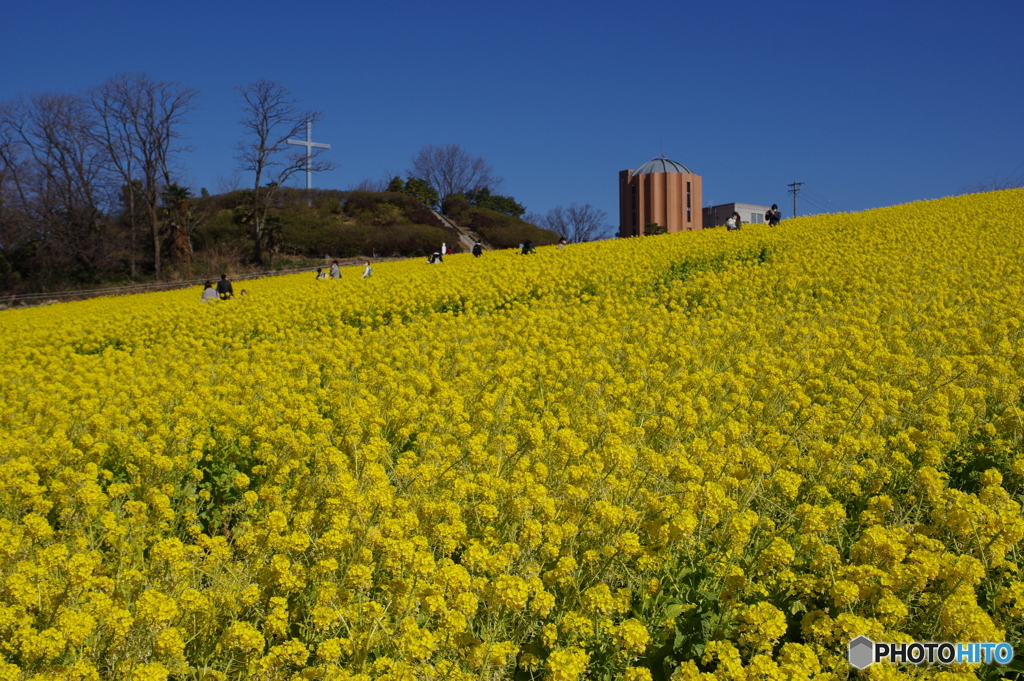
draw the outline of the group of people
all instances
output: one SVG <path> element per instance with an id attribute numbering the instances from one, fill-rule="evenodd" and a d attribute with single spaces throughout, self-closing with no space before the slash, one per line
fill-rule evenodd
<path id="1" fill-rule="evenodd" d="M 340 279 L 340 266 L 337 259 L 331 263 L 329 275 L 331 279 Z M 317 274 L 316 278 L 319 280 L 328 278 L 328 273 L 322 268 L 317 267 Z"/>
<path id="2" fill-rule="evenodd" d="M 340 279 L 340 266 L 338 260 L 334 260 L 331 265 L 329 275 L 330 279 Z M 366 260 L 364 263 L 364 272 L 361 278 L 369 278 L 372 274 L 372 269 L 370 261 Z M 328 278 L 328 272 L 324 271 L 323 268 L 317 268 L 317 280 Z"/>
<path id="3" fill-rule="evenodd" d="M 214 300 L 228 299 L 234 297 L 233 287 L 226 274 L 223 274 L 215 289 L 212 281 L 206 281 L 201 300 L 204 302 Z M 317 268 L 316 279 L 341 279 L 339 260 L 333 260 L 328 272 L 321 267 Z M 448 252 L 446 243 L 442 243 L 440 250 L 430 255 L 427 260 L 427 264 L 441 263 Z M 534 253 L 535 249 L 531 240 L 527 240 L 519 247 L 523 255 Z M 474 257 L 480 257 L 483 253 L 483 248 L 480 242 L 476 241 L 471 250 Z M 362 279 L 369 278 L 372 274 L 371 262 L 366 260 Z M 561 249 L 568 242 L 563 237 L 557 246 Z M 240 295 L 246 295 L 246 291 L 242 290 Z"/>
<path id="4" fill-rule="evenodd" d="M 202 302 L 226 300 L 234 297 L 233 285 L 228 279 L 226 274 L 222 274 L 220 279 L 215 288 L 212 281 L 208 280 L 204 283 L 204 288 L 201 298 Z M 334 260 L 330 267 L 329 273 L 322 268 L 317 268 L 316 280 L 331 278 L 340 280 L 340 265 L 338 260 Z M 362 279 L 369 278 L 372 274 L 371 262 L 366 260 Z M 240 296 L 247 296 L 247 291 L 243 288 L 240 292 Z"/>
<path id="5" fill-rule="evenodd" d="M 229 299 L 234 298 L 234 292 L 232 283 L 227 278 L 227 274 L 223 274 L 215 289 L 212 280 L 207 280 L 204 285 L 204 290 L 200 301 L 204 302 Z M 246 289 L 240 290 L 240 296 L 247 295 Z"/>
<path id="6" fill-rule="evenodd" d="M 439 251 L 436 251 L 430 254 L 427 259 L 427 264 L 432 264 L 443 263 L 443 257 L 448 254 L 448 250 L 446 245 L 443 241 Z"/>
<path id="7" fill-rule="evenodd" d="M 777 226 L 781 220 L 781 212 L 776 204 L 773 204 L 769 210 L 765 215 L 765 222 L 770 226 Z M 740 230 L 742 223 L 739 213 L 734 211 L 726 221 L 726 226 L 727 230 Z"/>
<path id="8" fill-rule="evenodd" d="M 432 264 L 443 263 L 443 257 L 448 254 L 446 243 L 442 243 L 440 250 L 432 253 L 427 259 L 427 264 Z M 479 241 L 475 241 L 471 251 L 474 257 L 480 257 L 483 253 L 483 246 Z"/>

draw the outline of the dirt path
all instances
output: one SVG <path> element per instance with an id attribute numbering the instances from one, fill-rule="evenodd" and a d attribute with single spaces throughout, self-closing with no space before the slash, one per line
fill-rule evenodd
<path id="1" fill-rule="evenodd" d="M 471 252 L 474 245 L 478 242 L 481 244 L 484 250 L 494 250 L 493 246 L 488 243 L 483 237 L 474 231 L 458 225 L 452 220 L 438 211 L 432 211 L 437 218 L 447 226 L 453 229 L 459 234 L 460 242 L 466 252 Z"/>

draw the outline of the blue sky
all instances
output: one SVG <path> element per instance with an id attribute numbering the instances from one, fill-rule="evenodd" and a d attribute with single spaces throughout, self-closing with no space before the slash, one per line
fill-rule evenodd
<path id="1" fill-rule="evenodd" d="M 501 189 L 537 213 L 575 202 L 593 204 L 617 224 L 617 173 L 663 153 L 703 176 L 705 205 L 739 202 L 780 205 L 787 217 L 793 210 L 786 184 L 804 181 L 799 212 L 852 211 L 950 195 L 990 178 L 1024 177 L 1024 5 L 1020 0 L 807 2 L 536 2 L 308 2 L 284 4 L 265 2 L 60 2 L 7 4 L 4 11 L 5 35 L 0 44 L 0 100 L 41 92 L 77 92 L 118 73 L 139 72 L 200 90 L 199 106 L 184 132 L 193 150 L 181 158 L 185 183 L 215 191 L 230 185 L 236 168 L 231 145 L 243 138 L 236 87 L 265 77 L 285 84 L 304 107 L 323 111 L 325 119 L 314 128 L 314 140 L 329 143 L 337 170 L 313 176 L 316 187 L 346 189 L 389 172 L 402 175 L 421 146 L 457 142 L 473 155 L 483 156 L 505 180 Z"/>

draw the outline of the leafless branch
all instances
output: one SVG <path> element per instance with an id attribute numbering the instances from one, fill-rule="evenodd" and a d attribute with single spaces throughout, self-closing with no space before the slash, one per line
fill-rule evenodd
<path id="1" fill-rule="evenodd" d="M 235 146 L 238 169 L 253 174 L 252 211 L 251 231 L 254 243 L 254 260 L 262 263 L 264 252 L 264 241 L 267 237 L 266 220 L 276 190 L 297 173 L 307 168 L 307 155 L 303 152 L 286 153 L 288 138 L 303 136 L 307 122 L 318 122 L 324 118 L 321 112 L 301 109 L 286 87 L 279 83 L 263 79 L 236 89 L 242 100 L 243 117 L 240 122 L 246 134 L 245 140 L 238 142 Z M 314 149 L 309 157 L 309 169 L 315 172 L 333 169 L 334 164 L 321 158 L 322 149 Z"/>
<path id="2" fill-rule="evenodd" d="M 408 175 L 426 180 L 428 184 L 437 190 L 442 200 L 452 194 L 479 190 L 486 187 L 493 192 L 500 186 L 503 180 L 495 175 L 492 167 L 481 157 L 471 157 L 458 143 L 450 143 L 440 147 L 429 145 L 422 148 L 417 155 L 412 158 L 412 168 L 408 171 Z"/>
<path id="3" fill-rule="evenodd" d="M 610 228 L 607 223 L 607 213 L 588 204 L 573 203 L 567 208 L 559 206 L 550 210 L 540 221 L 538 225 L 556 232 L 570 242 L 581 242 L 590 241 L 607 237 L 610 233 Z"/>

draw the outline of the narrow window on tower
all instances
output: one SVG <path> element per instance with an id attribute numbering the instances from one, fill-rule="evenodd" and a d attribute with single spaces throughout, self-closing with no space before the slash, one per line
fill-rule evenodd
<path id="1" fill-rule="evenodd" d="M 637 188 L 636 184 L 631 184 L 632 202 L 631 200 L 633 230 L 635 235 L 639 235 L 638 228 L 638 218 L 637 213 L 638 209 L 637 202 Z"/>
<path id="2" fill-rule="evenodd" d="M 691 183 L 687 181 L 687 222 L 692 222 L 691 213 Z"/>

